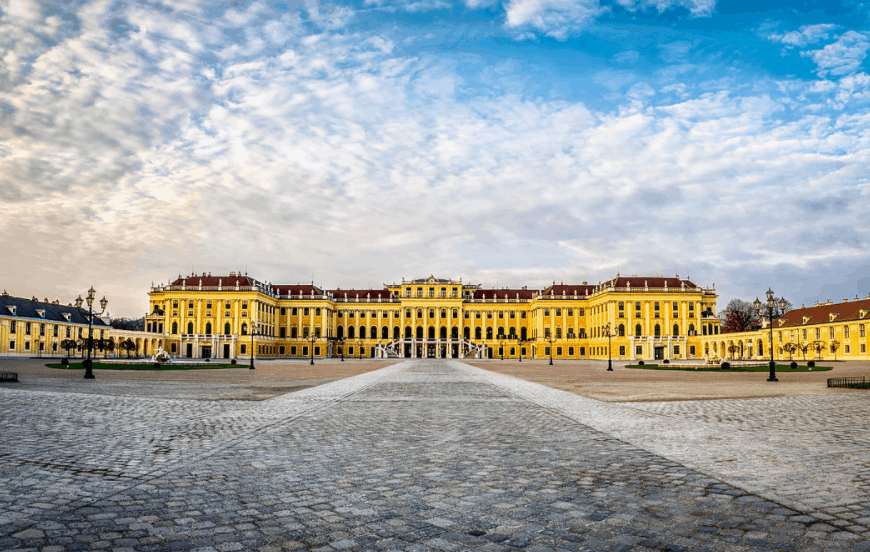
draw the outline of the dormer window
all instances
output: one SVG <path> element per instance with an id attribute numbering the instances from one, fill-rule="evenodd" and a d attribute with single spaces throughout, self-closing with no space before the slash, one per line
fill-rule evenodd
<path id="1" fill-rule="evenodd" d="M 837 318 L 838 314 L 839 313 L 830 313 L 829 317 L 831 322 L 835 320 Z"/>
<path id="2" fill-rule="evenodd" d="M 41 318 L 45 318 L 45 310 L 43 309 L 36 309 L 36 311 L 37 315 Z"/>
<path id="3" fill-rule="evenodd" d="M 17 307 L 15 306 L 8 306 L 7 308 L 10 314 L 14 316 L 16 315 Z"/>
<path id="4" fill-rule="evenodd" d="M 811 317 L 809 316 L 805 316 L 804 315 L 802 324 L 806 324 L 810 321 Z"/>
<path id="5" fill-rule="evenodd" d="M 70 321 L 71 317 L 71 313 L 61 313 L 61 316 L 68 322 Z"/>

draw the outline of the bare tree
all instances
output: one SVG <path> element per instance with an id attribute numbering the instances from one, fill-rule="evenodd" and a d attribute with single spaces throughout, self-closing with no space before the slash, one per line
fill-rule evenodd
<path id="1" fill-rule="evenodd" d="M 830 342 L 830 348 L 832 353 L 834 353 L 835 359 L 833 360 L 837 360 L 836 354 L 841 344 L 838 340 L 835 339 Z"/>
<path id="2" fill-rule="evenodd" d="M 822 355 L 821 353 L 824 348 L 826 344 L 823 340 L 816 340 L 811 343 L 811 348 L 817 352 L 817 360 L 822 360 Z"/>
<path id="3" fill-rule="evenodd" d="M 790 343 L 785 343 L 782 348 L 783 350 L 789 354 L 789 361 L 792 361 L 792 357 L 793 353 L 797 352 L 799 348 L 795 343 L 789 342 Z"/>

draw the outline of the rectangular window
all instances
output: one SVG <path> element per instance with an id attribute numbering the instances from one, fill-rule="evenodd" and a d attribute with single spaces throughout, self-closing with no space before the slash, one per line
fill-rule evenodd
<path id="1" fill-rule="evenodd" d="M 178 308 L 179 303 L 177 299 L 175 300 L 173 300 L 173 308 L 176 309 Z"/>
<path id="2" fill-rule="evenodd" d="M 17 325 L 15 320 L 12 320 L 10 323 L 10 332 L 11 334 L 15 334 L 16 332 L 16 325 Z"/>
<path id="3" fill-rule="evenodd" d="M 550 314 L 550 310 L 549 308 L 545 308 L 544 311 L 544 316 L 549 316 Z"/>
<path id="4" fill-rule="evenodd" d="M 693 357 L 696 353 L 695 352 L 695 346 L 693 345 L 689 347 L 691 357 L 692 355 Z"/>
<path id="5" fill-rule="evenodd" d="M 475 314 L 475 318 L 477 319 L 481 319 L 481 314 L 480 312 L 476 312 Z"/>
<path id="6" fill-rule="evenodd" d="M 464 312 L 464 317 L 465 319 L 469 319 L 470 315 L 471 314 L 467 311 Z"/>
<path id="7" fill-rule="evenodd" d="M 31 335 L 31 324 L 30 322 L 26 322 L 25 325 L 25 335 Z"/>
<path id="8" fill-rule="evenodd" d="M 850 330 L 849 326 L 844 326 L 843 329 L 843 335 L 846 339 L 850 338 Z"/>
<path id="9" fill-rule="evenodd" d="M 280 346 L 279 349 L 279 353 L 280 355 L 284 355 L 285 353 L 285 346 Z"/>
<path id="10" fill-rule="evenodd" d="M 643 352 L 643 347 L 642 345 L 638 345 L 636 346 L 636 350 L 635 352 L 636 356 L 642 356 Z"/>
<path id="11" fill-rule="evenodd" d="M 557 356 L 562 356 L 562 347 L 557 347 Z"/>
<path id="12" fill-rule="evenodd" d="M 302 351 L 302 355 L 304 356 L 308 356 L 308 348 L 307 346 L 303 346 Z"/>
<path id="13" fill-rule="evenodd" d="M 555 315 L 558 317 L 562 315 L 561 312 L 561 308 L 556 308 L 555 311 Z"/>
<path id="14" fill-rule="evenodd" d="M 573 308 L 569 307 L 567 310 L 567 315 L 570 316 L 568 317 L 573 316 Z"/>
<path id="15" fill-rule="evenodd" d="M 816 339 L 820 339 L 821 337 L 821 329 L 819 328 L 815 328 L 815 335 Z"/>
<path id="16" fill-rule="evenodd" d="M 850 354 L 850 346 L 851 345 L 847 344 L 844 347 L 844 349 L 846 354 Z"/>
<path id="17" fill-rule="evenodd" d="M 487 319 L 492 319 L 492 311 L 487 311 Z"/>
<path id="18" fill-rule="evenodd" d="M 315 313 L 316 316 L 321 316 L 321 308 L 317 307 L 319 308 L 316 308 Z"/>
<path id="19" fill-rule="evenodd" d="M 285 316 L 286 314 L 286 307 L 281 307 L 280 310 L 280 314 L 281 316 Z"/>
<path id="20" fill-rule="evenodd" d="M 802 331 L 802 339 L 805 340 L 807 339 L 807 331 L 808 330 L 804 329 Z"/>
<path id="21" fill-rule="evenodd" d="M 320 347 L 318 346 L 317 345 L 314 349 L 314 355 L 316 356 L 320 356 Z"/>
<path id="22" fill-rule="evenodd" d="M 194 302 L 193 300 L 189 300 L 188 303 L 188 309 L 193 309 L 194 307 Z M 244 302 L 243 305 L 244 305 L 243 308 L 246 308 L 246 302 Z"/>
<path id="23" fill-rule="evenodd" d="M 861 337 L 861 338 L 865 337 L 865 328 L 864 324 L 860 324 L 859 327 L 859 337 Z"/>
<path id="24" fill-rule="evenodd" d="M 348 355 L 351 356 L 354 354 L 354 348 L 353 346 L 349 346 L 348 349 Z"/>
<path id="25" fill-rule="evenodd" d="M 292 307 L 291 315 L 293 316 L 297 316 L 298 314 L 298 307 Z"/>
<path id="26" fill-rule="evenodd" d="M 579 356 L 585 356 L 586 352 L 585 351 L 585 347 L 580 347 L 579 350 Z"/>
<path id="27" fill-rule="evenodd" d="M 207 309 L 211 309 L 212 307 L 212 300 L 207 300 L 207 306 L 206 304 Z"/>
<path id="28" fill-rule="evenodd" d="M 305 307 L 303 310 L 303 316 L 309 316 L 310 312 L 308 311 L 310 311 L 309 307 Z"/>
<path id="29" fill-rule="evenodd" d="M 619 346 L 619 356 L 625 356 L 625 346 Z"/>
<path id="30" fill-rule="evenodd" d="M 673 349 L 675 355 L 679 355 L 680 353 L 680 346 L 678 345 L 674 345 Z"/>
<path id="31" fill-rule="evenodd" d="M 549 338 L 551 334 L 551 332 L 550 328 L 545 328 L 544 331 L 544 336 L 545 338 Z"/>
<path id="32" fill-rule="evenodd" d="M 348 314 L 348 318 L 354 318 L 355 316 L 355 312 L 353 311 L 349 311 Z"/>
<path id="33" fill-rule="evenodd" d="M 562 332 L 561 328 L 557 328 L 556 331 L 556 338 L 559 339 L 562 337 Z"/>
<path id="34" fill-rule="evenodd" d="M 498 313 L 498 317 L 499 319 L 503 319 L 504 317 L 504 313 L 503 311 L 499 311 Z"/>
<path id="35" fill-rule="evenodd" d="M 520 318 L 522 319 L 526 319 L 526 313 L 524 310 L 522 313 L 521 311 L 521 315 Z"/>
<path id="36" fill-rule="evenodd" d="M 548 347 L 545 347 L 544 355 L 549 356 L 551 353 L 551 349 L 548 345 Z"/>
<path id="37" fill-rule="evenodd" d="M 570 356 L 574 356 L 574 349 L 573 347 L 569 347 L 568 350 L 568 355 Z"/>
<path id="38" fill-rule="evenodd" d="M 835 335 L 835 332 L 834 327 L 830 327 L 832 328 L 829 328 L 829 337 L 830 339 L 834 339 Z"/>
<path id="39" fill-rule="evenodd" d="M 9 347 L 10 351 L 14 351 L 15 347 L 15 341 L 10 341 L 9 343 Z"/>
<path id="40" fill-rule="evenodd" d="M 281 327 L 279 330 L 279 335 L 281 338 L 285 338 L 286 336 L 286 329 L 285 327 Z"/>
<path id="41" fill-rule="evenodd" d="M 29 351 L 30 349 L 30 343 L 29 341 L 25 341 L 24 346 L 25 351 Z"/>
<path id="42" fill-rule="evenodd" d="M 58 325 L 54 325 L 53 330 L 53 337 L 58 337 L 59 328 Z"/>
<path id="43" fill-rule="evenodd" d="M 297 355 L 297 347 L 295 346 L 291 346 L 290 352 L 291 356 L 293 356 Z"/>
<path id="44" fill-rule="evenodd" d="M 862 354 L 866 353 L 866 344 L 860 344 L 860 353 Z"/>

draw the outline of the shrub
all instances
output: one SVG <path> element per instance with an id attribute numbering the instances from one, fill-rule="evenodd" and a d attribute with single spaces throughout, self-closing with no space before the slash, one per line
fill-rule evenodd
<path id="1" fill-rule="evenodd" d="M 61 361 L 61 365 L 66 366 L 70 365 L 68 359 L 64 358 Z"/>
<path id="2" fill-rule="evenodd" d="M 663 364 L 668 364 L 670 363 L 669 359 L 664 359 Z"/>
<path id="3" fill-rule="evenodd" d="M 722 362 L 721 367 L 721 369 L 725 370 L 730 369 L 730 363 L 726 361 L 727 362 Z"/>
<path id="4" fill-rule="evenodd" d="M 153 367 L 155 370 L 159 370 L 161 366 L 159 362 L 155 362 L 153 365 Z"/>
<path id="5" fill-rule="evenodd" d="M 790 364 L 790 368 L 792 369 L 796 369 L 798 366 L 797 362 L 793 361 Z"/>
<path id="6" fill-rule="evenodd" d="M 231 362 L 232 365 L 236 365 L 237 364 L 237 360 L 236 359 L 232 359 Z"/>
<path id="7" fill-rule="evenodd" d="M 815 367 L 815 361 L 811 360 L 807 362 L 807 366 L 810 367 L 810 368 Z"/>
<path id="8" fill-rule="evenodd" d="M 645 365 L 645 362 L 642 360 L 641 359 L 638 363 L 639 366 L 641 366 Z"/>
<path id="9" fill-rule="evenodd" d="M 210 362 L 210 358 L 205 358 L 204 361 L 206 362 Z"/>

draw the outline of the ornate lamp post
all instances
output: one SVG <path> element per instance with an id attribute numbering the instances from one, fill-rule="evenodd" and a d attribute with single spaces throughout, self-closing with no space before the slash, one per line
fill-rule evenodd
<path id="1" fill-rule="evenodd" d="M 504 359 L 504 355 L 505 335 L 501 334 L 497 335 L 500 346 L 500 360 L 503 361 Z"/>
<path id="2" fill-rule="evenodd" d="M 86 369 L 84 379 L 95 379 L 92 369 L 91 351 L 93 347 L 93 334 L 92 325 L 94 317 L 100 316 L 105 312 L 108 301 L 104 296 L 100 301 L 102 311 L 96 314 L 93 310 L 94 297 L 96 292 L 92 286 L 87 293 L 87 297 L 86 301 L 89 309 L 86 311 L 82 308 L 83 300 L 79 295 L 75 302 L 75 306 L 82 316 L 88 320 L 88 331 L 87 354 L 87 358 L 83 363 Z"/>
<path id="3" fill-rule="evenodd" d="M 776 364 L 774 359 L 773 320 L 783 312 L 787 305 L 786 301 L 782 297 L 778 303 L 774 299 L 774 292 L 770 289 L 766 292 L 767 300 L 764 306 L 758 298 L 753 302 L 754 311 L 756 315 L 767 319 L 770 331 L 769 336 L 770 342 L 769 346 L 770 354 L 770 363 L 769 361 L 770 372 L 769 377 L 766 381 L 775 382 L 779 381 L 776 375 Z"/>
<path id="4" fill-rule="evenodd" d="M 527 342 L 521 338 L 518 338 L 517 341 L 519 361 L 521 364 L 523 355 L 522 352 L 522 345 Z"/>
<path id="5" fill-rule="evenodd" d="M 359 351 L 359 359 L 362 360 L 363 356 L 364 341 L 361 339 L 360 338 Z"/>
<path id="6" fill-rule="evenodd" d="M 553 346 L 554 340 L 551 333 L 550 335 L 547 335 L 545 339 L 547 340 L 550 345 L 549 350 L 549 365 L 552 366 L 553 364 Z"/>
<path id="7" fill-rule="evenodd" d="M 604 327 L 605 334 L 608 338 L 608 366 L 607 371 L 613 371 L 612 364 L 612 352 L 611 339 L 613 335 L 611 323 L 607 322 Z"/>
<path id="8" fill-rule="evenodd" d="M 310 365 L 314 365 L 314 342 L 315 344 L 317 338 L 312 334 L 309 338 L 308 340 L 311 344 L 310 349 Z"/>

